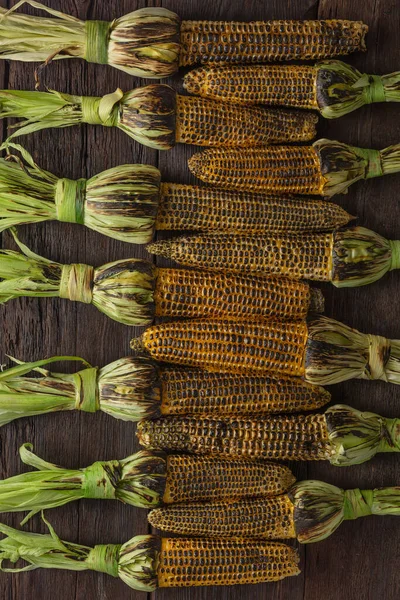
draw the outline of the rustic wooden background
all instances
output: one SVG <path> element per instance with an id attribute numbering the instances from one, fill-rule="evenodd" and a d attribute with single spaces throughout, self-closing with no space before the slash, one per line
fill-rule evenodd
<path id="1" fill-rule="evenodd" d="M 371 518 L 344 524 L 329 540 L 300 548 L 302 575 L 276 584 L 213 589 L 159 590 L 157 600 L 215 598 L 237 600 L 268 598 L 272 600 L 393 600 L 399 597 L 400 573 L 398 566 L 400 522 L 395 517 Z M 349 60 L 360 69 L 379 74 L 400 69 L 398 33 L 400 26 L 400 6 L 398 0 L 245 0 L 160 0 L 153 2 L 129 0 L 48 0 L 48 5 L 83 19 L 111 19 L 143 6 L 161 5 L 179 13 L 183 19 L 221 19 L 244 20 L 282 18 L 343 18 L 364 20 L 369 26 L 368 53 L 351 56 Z M 57 354 L 78 354 L 99 367 L 129 352 L 129 340 L 137 332 L 106 318 L 92 306 L 71 304 L 64 300 L 37 300 L 21 299 L 1 307 L 2 341 L 0 361 L 7 362 L 6 353 L 30 361 Z M 29 440 L 40 456 L 71 468 L 85 466 L 96 460 L 121 458 L 136 450 L 135 426 L 98 414 L 61 413 L 13 422 L 0 431 L 0 477 L 7 477 L 25 470 L 18 460 L 18 447 Z M 120 163 L 148 162 L 160 168 L 165 181 L 194 182 L 185 163 L 195 148 L 181 147 L 162 153 L 141 147 L 120 131 L 84 126 L 57 131 L 48 130 L 25 138 L 24 142 L 39 164 L 60 176 L 87 177 Z M 0 597 L 5 600 L 129 600 L 144 598 L 144 594 L 130 590 L 121 582 L 104 575 L 90 572 L 79 574 L 56 571 L 37 571 L 29 574 L 0 576 Z M 81 501 L 51 512 L 48 516 L 62 538 L 87 544 L 123 542 L 132 536 L 148 530 L 144 511 L 113 502 Z M 337 290 L 325 285 L 328 314 L 364 331 L 400 339 L 400 326 L 398 305 L 399 273 L 393 273 L 369 288 Z M 34 251 L 61 262 L 85 262 L 95 265 L 132 255 L 149 257 L 143 249 L 114 241 L 78 226 L 50 223 L 21 229 L 21 237 Z M 367 147 L 381 148 L 400 141 L 399 107 L 395 105 L 374 105 L 330 123 L 320 123 L 320 135 Z M 347 196 L 337 198 L 364 225 L 392 238 L 399 234 L 400 208 L 398 189 L 400 175 L 355 185 Z M 100 95 L 113 91 L 118 86 L 125 90 L 142 83 L 111 68 L 68 59 L 54 64 L 43 73 L 44 83 L 51 88 L 76 94 Z M 382 455 L 361 466 L 341 469 L 325 464 L 293 465 L 300 478 L 319 478 L 344 487 L 371 487 L 400 484 L 399 458 L 394 455 Z M 355 381 L 332 387 L 334 400 L 391 416 L 400 416 L 396 387 L 387 384 Z M 0 65 L 0 79 L 3 88 L 34 89 L 33 65 L 19 63 Z M 28 529 L 45 531 L 38 516 L 28 523 Z M 3 521 L 18 526 L 19 515 L 3 515 Z M 10 235 L 4 234 L 3 245 L 12 246 Z M 172 84 L 181 87 L 180 77 L 176 76 Z M 6 7 L 15 3 L 1 0 L 0 5 Z"/>

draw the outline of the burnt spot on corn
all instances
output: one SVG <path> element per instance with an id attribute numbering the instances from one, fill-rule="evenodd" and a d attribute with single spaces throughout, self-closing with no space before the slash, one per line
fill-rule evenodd
<path id="1" fill-rule="evenodd" d="M 334 20 L 307 21 L 293 20 L 280 20 L 259 22 L 183 21 L 181 27 L 181 44 L 180 65 L 184 66 L 202 63 L 206 63 L 219 65 L 224 64 L 257 63 L 293 60 L 308 60 L 349 54 L 358 50 L 365 50 L 365 35 L 369 28 L 360 21 Z"/>
<path id="2" fill-rule="evenodd" d="M 318 107 L 321 109 L 327 107 L 346 101 L 350 102 L 361 96 L 364 90 L 353 86 L 355 82 L 361 75 L 356 69 L 352 69 L 352 74 L 349 73 L 351 67 L 346 64 L 346 70 L 342 70 L 329 68 L 329 62 L 326 68 L 323 66 L 317 69 L 317 83 L 316 87 Z"/>

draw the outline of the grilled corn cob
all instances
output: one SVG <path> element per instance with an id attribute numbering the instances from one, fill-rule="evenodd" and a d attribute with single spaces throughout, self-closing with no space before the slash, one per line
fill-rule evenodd
<path id="1" fill-rule="evenodd" d="M 334 20 L 300 21 L 291 20 L 272 21 L 244 23 L 237 22 L 183 21 L 181 25 L 181 43 L 180 64 L 186 66 L 201 63 L 230 64 L 298 60 L 307 60 L 348 54 L 358 50 L 365 50 L 364 38 L 369 28 L 361 22 Z"/>
<path id="2" fill-rule="evenodd" d="M 31 252 L 13 235 L 23 253 L 0 249 L 0 303 L 21 296 L 36 297 L 58 297 L 93 305 L 112 319 L 128 325 L 145 325 L 150 323 L 155 316 L 206 317 L 247 317 L 251 320 L 267 320 L 274 318 L 303 320 L 309 311 L 323 310 L 323 297 L 319 290 L 310 290 L 307 284 L 287 279 L 212 273 L 169 269 L 156 269 L 152 263 L 139 259 L 126 259 L 112 262 L 95 269 L 91 265 L 77 264 L 64 265 L 52 262 Z"/>
<path id="3" fill-rule="evenodd" d="M 54 91 L 38 92 L 11 90 L 0 90 L 0 118 L 16 117 L 23 118 L 4 145 L 17 136 L 48 128 L 59 128 L 84 123 L 118 128 L 141 144 L 160 150 L 170 149 L 178 142 L 207 146 L 250 146 L 274 143 L 312 140 L 316 134 L 317 115 L 302 111 L 230 106 L 206 99 L 179 95 L 168 85 L 154 84 L 123 93 L 119 88 L 114 93 L 99 97 L 75 96 Z"/>
<path id="4" fill-rule="evenodd" d="M 188 162 L 190 171 L 202 180 L 217 186 L 230 189 L 283 194 L 289 193 L 298 194 L 332 196 L 339 193 L 345 193 L 350 185 L 362 179 L 368 179 L 400 171 L 400 145 L 391 146 L 380 151 L 353 147 L 336 141 L 322 139 L 317 141 L 311 146 L 279 146 L 268 148 L 254 148 L 246 150 L 224 149 L 207 150 L 193 155 Z"/>
<path id="5" fill-rule="evenodd" d="M 160 202 L 155 222 L 155 228 L 159 230 L 187 230 L 237 232 L 277 232 L 296 233 L 306 231 L 320 231 L 331 230 L 347 224 L 352 218 L 345 210 L 335 204 L 302 197 L 286 197 L 279 195 L 268 195 L 244 191 L 236 192 L 216 188 L 167 183 L 162 183 Z"/>
<path id="6" fill-rule="evenodd" d="M 223 537 L 240 536 L 257 538 L 280 539 L 296 538 L 301 544 L 319 541 L 331 535 L 344 520 L 351 520 L 370 515 L 400 515 L 400 488 L 396 487 L 370 490 L 351 489 L 345 490 L 323 482 L 310 480 L 296 483 L 286 494 L 270 498 L 262 498 L 228 501 L 219 501 L 187 505 L 177 505 L 153 509 L 148 516 L 149 523 L 160 530 L 187 535 L 200 535 L 206 537 Z"/>
<path id="7" fill-rule="evenodd" d="M 376 379 L 400 384 L 400 341 L 387 339 L 377 335 L 364 334 L 337 321 L 321 316 L 304 323 L 283 322 L 251 323 L 242 320 L 234 321 L 197 320 L 182 322 L 163 323 L 150 327 L 139 337 L 131 340 L 131 346 L 134 350 L 148 353 L 153 359 L 183 365 L 200 367 L 208 371 L 255 374 L 277 373 L 303 377 L 306 381 L 318 385 L 333 384 L 353 378 Z"/>
<path id="8" fill-rule="evenodd" d="M 361 463 L 369 460 L 379 452 L 400 452 L 400 420 L 385 418 L 373 413 L 362 412 L 343 405 L 337 405 L 330 408 L 323 414 L 261 417 L 253 418 L 228 417 L 224 418 L 166 417 L 154 420 L 144 420 L 138 423 L 137 432 L 139 443 L 147 449 L 185 452 L 222 456 L 304 461 L 329 460 L 331 464 L 338 466 L 347 466 Z"/>
<path id="9" fill-rule="evenodd" d="M 400 267 L 400 241 L 388 240 L 373 231 L 360 227 L 355 227 L 330 233 L 305 233 L 301 235 L 285 234 L 267 236 L 259 234 L 221 234 L 207 233 L 155 242 L 146 246 L 149 252 L 174 260 L 183 265 L 211 270 L 216 269 L 236 273 L 251 273 L 263 275 L 285 276 L 293 278 L 332 282 L 336 287 L 355 287 L 369 284 L 378 280 L 388 272 Z"/>
<path id="10" fill-rule="evenodd" d="M 161 538 L 151 535 L 142 535 L 136 536 L 124 544 L 97 545 L 92 548 L 60 540 L 52 527 L 45 520 L 51 535 L 41 535 L 15 530 L 0 523 L 0 531 L 5 537 L 0 540 L 0 569 L 13 572 L 15 570 L 2 567 L 2 561 L 6 560 L 15 563 L 21 559 L 29 565 L 24 569 L 45 568 L 58 568 L 76 571 L 91 570 L 118 577 L 133 589 L 150 592 L 163 587 L 183 587 L 213 585 L 229 585 L 243 583 L 256 583 L 279 580 L 299 573 L 299 558 L 296 550 L 281 543 L 247 539 L 214 540 L 197 538 Z"/>
<path id="11" fill-rule="evenodd" d="M 45 461 L 33 453 L 31 444 L 24 444 L 20 449 L 20 457 L 24 463 L 38 470 L 34 472 L 24 473 L 0 481 L 0 512 L 29 512 L 23 522 L 39 511 L 61 506 L 76 500 L 86 498 L 119 500 L 129 505 L 146 508 L 159 506 L 164 503 L 187 502 L 245 497 L 272 496 L 285 492 L 295 480 L 292 474 L 286 467 L 259 460 L 254 462 L 244 458 L 232 459 L 208 457 L 168 456 L 162 453 L 139 452 L 121 460 L 94 463 L 83 469 L 65 469 Z"/>
<path id="12" fill-rule="evenodd" d="M 168 183 L 160 184 L 161 175 L 158 169 L 147 165 L 121 165 L 105 171 L 89 179 L 72 180 L 58 177 L 38 167 L 29 153 L 21 146 L 10 143 L 7 150 L 17 150 L 22 156 L 11 154 L 6 159 L 0 158 L 0 231 L 16 225 L 52 220 L 79 223 L 108 236 L 131 243 L 145 243 L 152 240 L 155 229 L 210 230 L 257 232 L 280 231 L 292 232 L 333 229 L 347 223 L 352 217 L 338 205 L 307 199 L 228 191 L 205 187 Z"/>
<path id="13" fill-rule="evenodd" d="M 31 363 L 22 363 L 0 373 L 0 426 L 19 418 L 66 410 L 78 410 L 91 413 L 100 410 L 116 418 L 128 421 L 136 421 L 146 417 L 179 414 L 245 414 L 295 412 L 319 408 L 330 401 L 330 394 L 323 388 L 309 384 L 299 379 L 285 376 L 238 376 L 231 374 L 208 373 L 203 370 L 159 367 L 150 359 L 142 357 L 130 357 L 119 359 L 100 369 L 89 367 L 70 375 L 44 371 L 43 367 L 62 360 L 80 360 L 76 357 L 55 357 Z M 41 372 L 41 377 L 24 377 L 33 370 Z"/>
<path id="14" fill-rule="evenodd" d="M 205 62 L 217 63 L 264 62 L 273 60 L 310 59 L 348 54 L 358 50 L 365 50 L 365 35 L 368 29 L 363 23 L 342 20 L 296 21 L 287 20 L 243 23 L 239 22 L 185 21 L 181 23 L 178 15 L 164 8 L 149 7 L 132 12 L 111 22 L 97 21 L 83 21 L 50 8 L 38 2 L 27 2 L 52 16 L 45 18 L 15 13 L 21 2 L 10 9 L 0 9 L 0 37 L 2 58 L 26 61 L 50 61 L 54 59 L 80 57 L 89 62 L 107 64 L 133 75 L 148 78 L 159 78 L 166 77 L 176 72 L 179 66 Z"/>
<path id="15" fill-rule="evenodd" d="M 366 104 L 377 102 L 400 102 L 400 73 L 380 76 L 363 74 L 350 65 L 336 60 L 319 62 L 314 66 L 296 65 L 284 66 L 270 65 L 238 66 L 224 67 L 208 66 L 193 70 L 184 76 L 184 87 L 191 93 L 213 99 L 248 105 L 255 104 L 276 105 L 317 110 L 326 118 L 334 118 L 342 116 Z"/>

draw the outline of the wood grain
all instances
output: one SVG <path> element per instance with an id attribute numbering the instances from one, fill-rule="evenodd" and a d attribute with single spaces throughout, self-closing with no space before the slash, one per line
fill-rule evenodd
<path id="1" fill-rule="evenodd" d="M 214 598 L 225 600 L 288 600 L 355 600 L 359 598 L 393 600 L 399 596 L 400 576 L 396 563 L 400 522 L 393 517 L 375 517 L 346 524 L 327 541 L 300 548 L 302 575 L 277 584 L 208 589 L 160 590 L 153 596 L 161 600 L 200 600 Z M 400 62 L 398 39 L 400 8 L 397 0 L 299 0 L 295 2 L 278 0 L 161 0 L 154 2 L 127 0 L 51 0 L 52 7 L 82 18 L 110 19 L 144 6 L 161 5 L 177 12 L 184 18 L 200 19 L 337 18 L 361 19 L 369 24 L 368 53 L 351 57 L 349 61 L 360 68 L 380 73 L 398 70 Z M 0 308 L 3 327 L 1 362 L 6 362 L 6 353 L 28 361 L 56 354 L 79 354 L 95 365 L 101 366 L 129 352 L 129 340 L 135 332 L 106 318 L 93 307 L 60 300 L 20 299 Z M 40 456 L 68 467 L 84 466 L 96 460 L 124 457 L 137 449 L 134 425 L 116 421 L 105 415 L 61 414 L 17 421 L 4 427 L 0 433 L 0 477 L 6 477 L 25 470 L 19 461 L 17 451 L 22 442 L 31 441 Z M 195 182 L 187 168 L 186 160 L 197 148 L 181 146 L 163 153 L 145 149 L 119 131 L 90 126 L 34 134 L 22 140 L 39 164 L 61 176 L 87 177 L 119 163 L 140 162 L 156 165 L 161 169 L 164 181 Z M 129 600 L 144 598 L 145 594 L 131 591 L 120 581 L 95 573 L 78 574 L 56 571 L 38 571 L 16 576 L 0 574 L 0 598 L 10 600 Z M 47 515 L 62 538 L 87 544 L 122 542 L 134 535 L 147 531 L 145 512 L 115 502 L 83 501 L 52 511 Z M 348 290 L 324 286 L 328 314 L 364 331 L 400 338 L 399 310 L 397 304 L 400 274 L 392 273 L 378 283 L 367 288 Z M 20 237 L 35 251 L 62 262 L 86 262 L 95 265 L 128 256 L 149 256 L 143 248 L 117 242 L 78 226 L 55 223 L 21 228 Z M 374 105 L 335 121 L 320 123 L 320 135 L 370 147 L 380 148 L 400 141 L 400 123 L 397 105 Z M 398 235 L 400 212 L 397 189 L 399 178 L 392 176 L 354 186 L 348 195 L 337 198 L 340 203 L 359 218 L 360 223 L 390 237 Z M 99 95 L 113 91 L 118 86 L 125 90 L 143 83 L 111 68 L 70 60 L 52 64 L 43 74 L 43 85 L 71 93 Z M 395 485 L 400 478 L 397 456 L 384 455 L 358 467 L 339 469 L 324 464 L 292 465 L 299 478 L 319 478 L 345 487 Z M 332 388 L 334 400 L 393 416 L 399 415 L 396 387 L 385 384 L 354 381 Z M 33 65 L 20 63 L 0 64 L 0 78 L 4 88 L 34 89 Z M 16 526 L 21 519 L 17 515 L 3 515 L 1 520 Z M 27 525 L 32 530 L 45 531 L 38 517 Z M 181 73 L 169 82 L 181 90 Z M 3 245 L 12 247 L 10 236 L 5 233 Z"/>

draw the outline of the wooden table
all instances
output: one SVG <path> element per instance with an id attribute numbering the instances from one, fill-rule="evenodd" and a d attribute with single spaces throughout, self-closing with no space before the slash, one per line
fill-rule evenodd
<path id="1" fill-rule="evenodd" d="M 399 597 L 400 573 L 398 560 L 400 523 L 395 517 L 370 518 L 344 524 L 329 540 L 300 549 L 302 574 L 277 584 L 253 586 L 157 591 L 157 600 L 241 599 L 298 600 L 393 600 Z M 343 18 L 364 20 L 370 27 L 367 53 L 352 56 L 349 62 L 372 73 L 387 73 L 400 69 L 399 41 L 400 9 L 398 0 L 246 0 L 158 0 L 151 2 L 128 0 L 51 0 L 51 6 L 83 19 L 110 19 L 147 5 L 161 5 L 179 13 L 182 18 L 241 20 L 280 18 Z M 58 354 L 78 354 L 99 367 L 129 353 L 129 340 L 136 332 L 105 317 L 92 306 L 76 304 L 58 299 L 51 300 L 21 299 L 1 307 L 2 339 L 1 362 L 7 362 L 6 353 L 24 360 L 34 360 Z M 71 412 L 20 420 L 3 427 L 0 433 L 0 477 L 7 477 L 25 470 L 18 459 L 18 448 L 25 441 L 33 442 L 36 453 L 48 460 L 71 468 L 85 466 L 94 461 L 125 457 L 137 449 L 134 425 L 115 420 L 102 414 L 92 415 Z M 121 163 L 149 163 L 159 167 L 165 181 L 194 182 L 185 163 L 196 148 L 180 146 L 163 153 L 144 148 L 120 131 L 89 126 L 50 130 L 27 137 L 23 141 L 40 165 L 58 175 L 74 178 L 87 177 Z M 0 597 L 5 600 L 130 600 L 144 598 L 144 594 L 129 589 L 123 583 L 108 576 L 90 572 L 80 574 L 57 571 L 37 571 L 29 574 L 0 576 Z M 148 532 L 145 512 L 116 502 L 80 501 L 48 513 L 51 522 L 62 538 L 87 544 L 124 542 L 133 535 Z M 399 303 L 400 275 L 392 272 L 379 282 L 366 288 L 337 290 L 328 285 L 324 287 L 328 314 L 364 331 L 400 339 Z M 134 256 L 150 258 L 143 248 L 117 242 L 78 226 L 55 223 L 21 228 L 20 236 L 34 251 L 60 262 L 84 262 L 95 265 L 120 258 Z M 339 120 L 320 123 L 319 134 L 366 147 L 382 148 L 400 141 L 400 108 L 394 104 L 366 107 Z M 336 199 L 358 218 L 360 223 L 392 238 L 399 236 L 400 206 L 398 190 L 400 175 L 355 185 L 348 195 Z M 73 60 L 55 62 L 43 74 L 44 83 L 51 88 L 76 94 L 99 95 L 113 91 L 119 86 L 125 91 L 142 83 L 116 70 Z M 360 466 L 340 469 L 324 464 L 292 465 L 298 478 L 319 478 L 344 487 L 373 487 L 398 484 L 400 480 L 399 458 L 395 455 L 382 455 Z M 332 387 L 333 400 L 392 416 L 400 416 L 399 391 L 395 386 L 383 383 L 354 381 Z M 34 89 L 33 65 L 20 63 L 2 63 L 0 78 L 3 88 Z M 38 515 L 26 527 L 34 531 L 45 531 Z M 2 515 L 2 521 L 18 526 L 19 515 Z M 14 247 L 10 235 L 5 233 L 4 247 Z M 181 77 L 176 75 L 171 84 L 181 88 Z"/>

